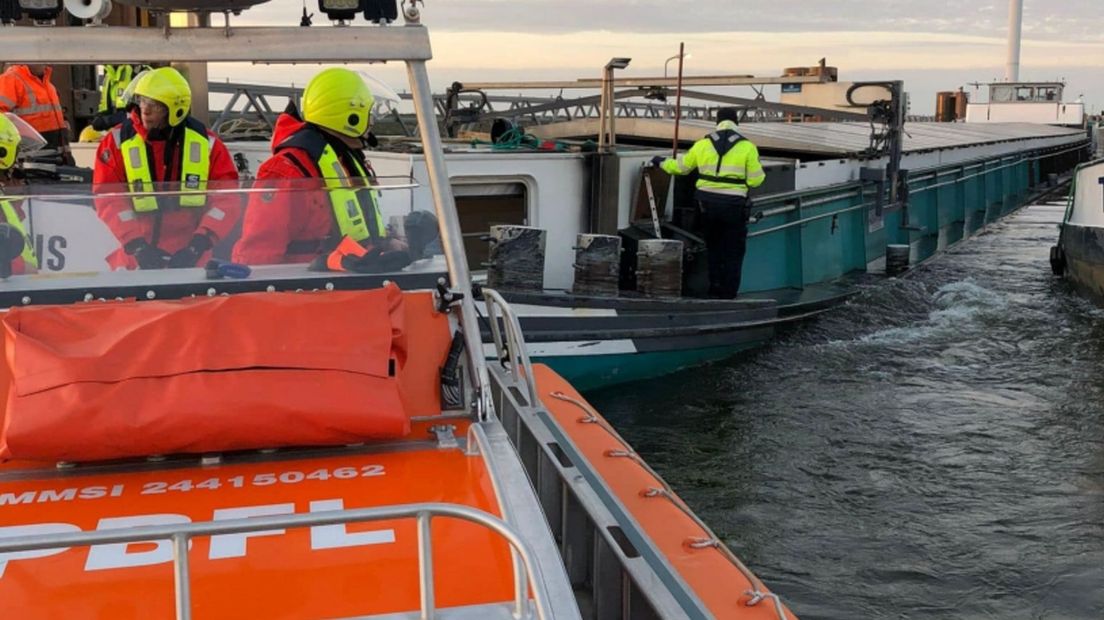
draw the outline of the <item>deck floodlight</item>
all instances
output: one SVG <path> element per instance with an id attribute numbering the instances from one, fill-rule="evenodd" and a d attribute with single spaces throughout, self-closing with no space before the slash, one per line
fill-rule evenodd
<path id="1" fill-rule="evenodd" d="M 374 23 L 387 23 L 396 21 L 398 16 L 398 9 L 396 0 L 366 0 L 364 14 L 365 19 Z"/>
<path id="2" fill-rule="evenodd" d="M 319 10 L 325 14 L 332 21 L 344 22 L 353 20 L 357 15 L 365 10 L 366 6 L 365 0 L 318 0 Z"/>
<path id="3" fill-rule="evenodd" d="M 614 69 L 624 69 L 628 66 L 631 61 L 631 58 L 613 58 L 607 63 L 606 68 L 607 70 Z"/>
<path id="4" fill-rule="evenodd" d="M 36 23 L 50 22 L 57 18 L 62 9 L 62 4 L 61 0 L 17 0 L 23 14 L 29 17 Z"/>

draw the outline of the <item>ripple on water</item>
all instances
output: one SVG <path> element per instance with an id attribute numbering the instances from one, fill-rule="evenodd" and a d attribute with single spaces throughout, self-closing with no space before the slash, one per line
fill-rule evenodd
<path id="1" fill-rule="evenodd" d="M 964 243 L 905 277 L 866 286 L 855 300 L 743 358 L 621 390 L 595 393 L 590 399 L 756 572 L 804 618 L 1104 618 L 1104 311 L 1076 297 L 1048 274 L 1047 251 L 1053 240 L 1053 223 L 1036 223 L 1027 213 Z"/>

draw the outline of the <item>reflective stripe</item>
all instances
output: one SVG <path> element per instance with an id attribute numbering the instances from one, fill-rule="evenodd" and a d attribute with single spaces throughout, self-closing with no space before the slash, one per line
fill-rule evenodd
<path id="1" fill-rule="evenodd" d="M 131 221 L 135 219 L 136 215 L 135 211 L 131 210 L 127 210 L 119 213 L 117 218 L 122 222 L 127 222 Z"/>
<path id="2" fill-rule="evenodd" d="M 119 146 L 130 192 L 143 192 L 153 188 L 152 176 L 147 156 L 145 141 L 136 133 Z M 151 196 L 136 196 L 131 198 L 136 213 L 154 212 L 159 208 L 156 198 Z"/>
<path id="3" fill-rule="evenodd" d="M 127 157 L 129 161 L 129 166 L 138 169 L 144 166 L 143 158 L 144 152 L 143 145 L 139 144 L 134 144 L 132 143 L 127 152 Z"/>
<path id="4" fill-rule="evenodd" d="M 749 190 L 745 187 L 710 187 L 699 185 L 698 189 L 703 192 L 726 195 L 727 196 L 735 196 L 746 197 Z"/>
<path id="5" fill-rule="evenodd" d="M 744 166 L 727 166 L 703 165 L 698 167 L 699 174 L 714 176 L 728 176 L 741 178 L 745 177 L 746 169 Z"/>
<path id="6" fill-rule="evenodd" d="M 1 104 L 10 109 L 14 108 L 16 106 L 16 102 L 3 95 L 0 95 L 0 104 Z"/>
<path id="7" fill-rule="evenodd" d="M 684 155 L 680 155 L 677 160 L 669 158 L 662 162 L 660 167 L 669 174 L 674 174 L 681 175 L 686 174 L 691 170 L 684 163 Z"/>
<path id="8" fill-rule="evenodd" d="M 23 236 L 25 241 L 23 250 L 21 256 L 25 263 L 37 269 L 38 263 L 34 251 L 34 245 L 32 239 L 27 235 L 20 219 L 18 215 L 10 201 L 4 200 L 0 202 L 0 209 L 6 222 Z"/>
<path id="9" fill-rule="evenodd" d="M 62 109 L 59 105 L 46 104 L 41 105 L 34 105 L 15 108 L 10 111 L 17 115 L 22 116 L 39 113 L 54 112 L 62 113 Z"/>
<path id="10" fill-rule="evenodd" d="M 322 155 L 317 163 L 329 192 L 331 207 L 341 235 L 351 237 L 358 242 L 373 236 L 358 196 L 359 192 L 348 187 L 348 175 L 332 147 L 328 143 L 323 150 Z M 382 237 L 384 233 L 383 219 L 378 206 L 378 199 L 375 191 L 369 191 L 373 220 L 376 236 Z M 367 179 L 367 172 L 355 161 L 357 175 Z M 327 170 L 331 171 L 331 175 L 326 174 Z"/>
<path id="11" fill-rule="evenodd" d="M 202 134 L 186 126 L 184 140 L 184 154 L 186 154 L 182 167 L 182 190 L 193 192 L 180 198 L 180 205 L 186 207 L 200 207 L 206 204 L 206 192 L 209 173 L 210 139 L 206 134 Z"/>
<path id="12" fill-rule="evenodd" d="M 211 209 L 207 211 L 206 216 L 218 221 L 224 220 L 226 215 L 225 211 L 216 207 L 212 207 Z"/>
<path id="13" fill-rule="evenodd" d="M 23 83 L 25 94 L 31 106 L 37 105 L 37 98 L 35 95 L 33 87 L 26 81 L 23 76 L 17 73 L 13 73 L 11 74 Z"/>

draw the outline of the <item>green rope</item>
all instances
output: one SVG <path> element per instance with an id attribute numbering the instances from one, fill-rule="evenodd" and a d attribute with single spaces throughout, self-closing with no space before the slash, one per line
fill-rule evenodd
<path id="1" fill-rule="evenodd" d="M 473 148 L 482 145 L 490 145 L 492 151 L 512 151 L 524 149 L 533 150 L 540 150 L 543 141 L 535 136 L 528 134 L 522 129 L 518 127 L 512 127 L 501 136 L 497 142 L 491 142 L 472 138 L 471 144 Z M 553 151 L 558 152 L 563 152 L 567 150 L 567 144 L 555 140 Z"/>

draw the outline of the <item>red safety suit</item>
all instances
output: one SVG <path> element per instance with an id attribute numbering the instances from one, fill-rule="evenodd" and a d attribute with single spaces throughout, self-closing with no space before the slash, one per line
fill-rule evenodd
<path id="1" fill-rule="evenodd" d="M 97 214 L 119 241 L 121 246 L 108 256 L 107 260 L 112 269 L 135 269 L 139 266 L 132 256 L 126 254 L 122 247 L 134 239 L 141 238 L 171 254 L 187 246 L 195 234 L 207 234 L 214 243 L 228 235 L 241 215 L 243 195 L 232 191 L 221 194 L 209 194 L 203 207 L 182 207 L 174 197 L 158 197 L 159 208 L 155 212 L 136 213 L 131 198 L 123 196 L 97 197 L 96 202 Z M 129 120 L 135 130 L 145 141 L 154 184 L 168 183 L 163 189 L 179 190 L 182 140 L 175 140 L 170 160 L 166 166 L 166 139 L 151 139 L 137 111 L 132 111 Z M 116 141 L 116 130 L 105 135 L 98 147 L 93 177 L 93 191 L 97 193 L 129 192 L 122 152 Z M 231 190 L 237 187 L 238 174 L 232 158 L 223 142 L 212 132 L 207 130 L 211 145 L 209 156 L 209 190 Z M 209 257 L 209 251 L 197 263 L 201 267 Z M 182 130 L 183 124 L 174 129 Z"/>
<path id="2" fill-rule="evenodd" d="M 233 261 L 248 264 L 307 263 L 320 254 L 332 250 L 339 238 L 330 200 L 316 163 L 304 149 L 286 145 L 284 141 L 310 126 L 292 114 L 285 113 L 278 117 L 272 139 L 273 155 L 259 167 L 254 188 L 271 187 L 274 191 L 252 193 L 243 221 L 242 234 L 233 251 Z M 342 158 L 357 157 L 362 167 L 371 174 L 371 169 L 360 153 L 346 147 L 336 140 L 329 138 L 329 143 Z M 348 164 L 343 164 L 348 177 L 357 177 Z"/>

